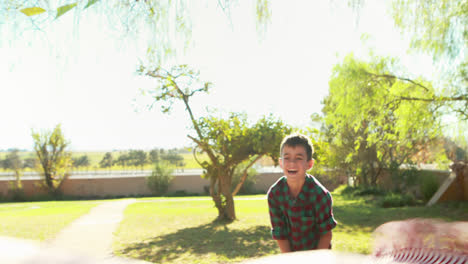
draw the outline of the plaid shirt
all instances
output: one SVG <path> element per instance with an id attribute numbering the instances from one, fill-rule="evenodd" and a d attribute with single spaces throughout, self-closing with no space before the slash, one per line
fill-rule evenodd
<path id="1" fill-rule="evenodd" d="M 287 183 L 286 176 L 281 177 L 268 191 L 268 199 L 270 218 L 272 226 L 272 238 L 278 240 L 289 240 L 292 251 L 316 249 L 321 236 L 334 228 L 337 224 L 333 216 L 332 205 L 332 197 L 328 190 L 324 187 L 311 175 L 306 175 L 304 184 L 296 199 L 290 195 Z"/>

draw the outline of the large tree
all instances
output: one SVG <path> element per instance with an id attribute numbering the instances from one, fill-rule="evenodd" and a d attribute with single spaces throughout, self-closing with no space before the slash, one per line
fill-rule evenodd
<path id="1" fill-rule="evenodd" d="M 324 112 L 328 140 L 330 144 L 331 156 L 330 161 L 336 166 L 344 168 L 358 177 L 360 183 L 367 185 L 376 185 L 383 170 L 392 167 L 398 167 L 402 164 L 415 162 L 416 154 L 427 149 L 441 135 L 437 107 L 424 100 L 407 100 L 408 98 L 419 97 L 423 94 L 434 92 L 431 84 L 419 79 L 419 83 L 401 78 L 379 78 L 391 74 L 398 64 L 395 60 L 375 57 L 369 62 L 358 60 L 351 54 L 344 59 L 343 63 L 335 66 L 329 84 L 330 88 L 329 94 L 324 100 Z"/>
<path id="2" fill-rule="evenodd" d="M 434 103 L 438 104 L 457 114 L 463 120 L 468 120 L 468 26 L 468 0 L 395 0 L 392 3 L 392 13 L 395 23 L 402 31 L 411 37 L 411 49 L 431 54 L 434 58 L 435 62 L 439 63 L 440 68 L 443 73 L 437 87 L 432 94 L 426 94 L 412 98 L 408 100 L 421 100 L 426 101 L 430 100 Z"/>
<path id="3" fill-rule="evenodd" d="M 32 135 L 34 142 L 34 149 L 40 164 L 39 169 L 44 178 L 46 187 L 51 195 L 59 195 L 59 189 L 64 180 L 69 177 L 72 163 L 71 153 L 66 150 L 70 143 L 65 138 L 62 132 L 60 123 L 51 131 L 47 130 L 40 132 L 32 131 Z"/>
<path id="4" fill-rule="evenodd" d="M 75 0 L 61 0 L 57 1 L 41 0 L 32 2 L 17 0 L 0 0 L 0 20 L 4 20 L 8 24 L 17 26 L 21 35 L 26 29 L 43 30 L 48 24 L 64 17 L 74 15 L 76 22 L 81 22 L 84 13 L 95 12 L 108 20 L 111 26 L 120 31 L 124 31 L 126 36 L 132 39 L 141 36 L 146 36 L 141 39 L 147 41 L 147 58 L 154 60 L 160 60 L 167 56 L 170 56 L 180 51 L 177 47 L 181 48 L 186 47 L 191 42 L 192 28 L 192 22 L 191 7 L 199 1 L 179 0 L 99 0 L 89 0 L 85 1 Z M 262 32 L 270 18 L 271 14 L 269 6 L 269 0 L 256 0 L 257 31 Z M 226 20 L 230 19 L 230 7 L 236 2 L 227 0 L 214 1 L 220 11 L 226 14 Z"/>
<path id="5" fill-rule="evenodd" d="M 195 116 L 190 105 L 190 100 L 196 93 L 207 93 L 212 83 L 200 81 L 198 72 L 191 69 L 185 65 L 180 65 L 167 70 L 161 68 L 149 69 L 141 66 L 139 73 L 155 78 L 157 82 L 157 88 L 148 92 L 155 99 L 154 103 L 160 103 L 163 112 L 170 113 L 174 102 L 182 102 L 192 123 L 195 134 L 187 136 L 195 143 L 194 154 L 196 158 L 198 153 L 205 153 L 208 157 L 207 161 L 197 161 L 205 169 L 204 177 L 210 178 L 210 193 L 218 211 L 218 218 L 222 220 L 232 220 L 236 218 L 233 196 L 237 193 L 247 176 L 247 170 L 264 155 L 270 156 L 276 162 L 279 152 L 279 145 L 284 135 L 291 131 L 281 121 L 271 117 L 264 117 L 254 124 L 250 126 L 244 114 L 233 113 L 227 118 L 222 118 L 212 115 L 200 118 Z M 243 162 L 247 162 L 243 172 L 243 176 L 238 186 L 232 191 L 232 177 L 236 168 Z"/>

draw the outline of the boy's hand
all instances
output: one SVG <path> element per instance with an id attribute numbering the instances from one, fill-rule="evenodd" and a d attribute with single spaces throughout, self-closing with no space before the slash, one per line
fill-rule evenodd
<path id="1" fill-rule="evenodd" d="M 330 249 L 330 247 L 332 236 L 332 232 L 331 230 L 325 234 L 321 236 L 318 244 L 317 249 Z"/>

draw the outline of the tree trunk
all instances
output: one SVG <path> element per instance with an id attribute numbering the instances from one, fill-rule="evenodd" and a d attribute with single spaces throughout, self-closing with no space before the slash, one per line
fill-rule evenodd
<path id="1" fill-rule="evenodd" d="M 217 179 L 211 180 L 210 189 L 211 195 L 214 202 L 218 210 L 218 220 L 224 220 L 231 221 L 236 219 L 235 213 L 235 209 L 233 196 L 231 192 L 231 174 L 227 172 L 222 172 L 218 175 Z M 218 190 L 217 193 L 214 189 L 216 180 L 218 183 Z"/>
<path id="2" fill-rule="evenodd" d="M 220 178 L 220 182 L 221 192 L 224 197 L 225 201 L 224 202 L 224 212 L 222 218 L 222 219 L 227 220 L 234 220 L 236 219 L 235 212 L 234 201 L 233 196 L 231 192 L 231 182 L 227 175 L 225 176 Z"/>
<path id="3" fill-rule="evenodd" d="M 216 207 L 218 210 L 218 217 L 219 219 L 222 214 L 223 216 L 223 209 L 221 197 L 219 191 L 220 188 L 218 186 L 218 190 L 216 190 L 216 186 L 217 180 L 218 179 L 213 176 L 211 176 L 210 179 L 210 194 L 214 202 Z"/>

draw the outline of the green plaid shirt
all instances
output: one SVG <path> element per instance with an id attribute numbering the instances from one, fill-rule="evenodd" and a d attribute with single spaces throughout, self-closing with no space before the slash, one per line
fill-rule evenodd
<path id="1" fill-rule="evenodd" d="M 268 192 L 268 199 L 270 218 L 272 226 L 272 235 L 273 239 L 282 240 L 289 240 L 292 251 L 316 249 L 321 235 L 325 234 L 334 228 L 337 224 L 333 216 L 332 205 L 332 197 L 328 190 L 324 187 L 311 175 L 306 175 L 304 184 L 296 199 L 290 195 L 287 183 L 286 176 L 281 177 L 276 183 L 272 185 Z"/>

